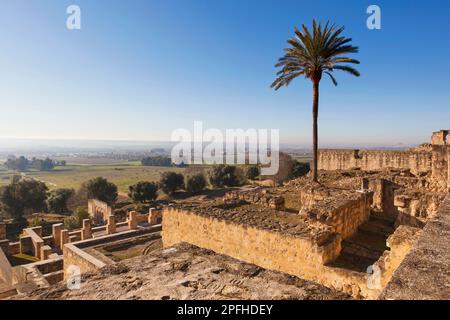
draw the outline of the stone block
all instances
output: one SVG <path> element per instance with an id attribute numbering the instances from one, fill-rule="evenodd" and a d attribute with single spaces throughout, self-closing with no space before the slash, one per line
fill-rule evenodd
<path id="1" fill-rule="evenodd" d="M 92 238 L 91 222 L 90 219 L 84 219 L 82 223 L 82 231 L 81 236 L 82 240 L 84 240 Z"/>
<path id="2" fill-rule="evenodd" d="M 63 227 L 63 224 L 61 223 L 57 224 L 53 224 L 52 227 L 52 234 L 54 241 L 55 245 L 59 247 L 61 243 L 61 231 Z"/>
<path id="3" fill-rule="evenodd" d="M 69 243 L 69 231 L 66 229 L 62 229 L 60 233 L 60 248 L 62 249 L 66 243 Z"/>
<path id="4" fill-rule="evenodd" d="M 137 212 L 135 211 L 130 211 L 128 214 L 128 227 L 130 230 L 138 228 L 137 227 Z"/>
<path id="5" fill-rule="evenodd" d="M 116 220 L 114 215 L 112 215 L 107 218 L 107 226 L 106 231 L 107 229 L 107 234 L 112 234 L 116 232 Z"/>

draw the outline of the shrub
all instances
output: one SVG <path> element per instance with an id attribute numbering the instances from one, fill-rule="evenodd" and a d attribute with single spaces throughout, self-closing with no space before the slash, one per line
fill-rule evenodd
<path id="1" fill-rule="evenodd" d="M 209 174 L 209 179 L 211 184 L 215 187 L 232 187 L 241 185 L 245 181 L 241 170 L 235 166 L 230 165 L 226 165 L 220 164 L 222 165 L 214 165 Z"/>
<path id="2" fill-rule="evenodd" d="M 93 199 L 97 199 L 105 202 L 109 204 L 113 204 L 117 199 L 118 194 L 116 185 L 110 182 L 106 179 L 101 177 L 96 178 L 92 179 L 87 182 L 87 192 L 88 198 Z"/>
<path id="3" fill-rule="evenodd" d="M 292 175 L 294 179 L 295 178 L 303 176 L 309 173 L 310 169 L 310 164 L 308 163 L 303 163 L 296 160 L 294 160 L 292 171 Z"/>
<path id="4" fill-rule="evenodd" d="M 44 220 L 37 217 L 34 217 L 29 223 L 29 227 L 38 227 L 43 225 L 45 221 Z"/>
<path id="5" fill-rule="evenodd" d="M 30 179 L 22 179 L 16 175 L 12 180 L 11 183 L 3 188 L 0 197 L 0 201 L 2 202 L 4 210 L 17 222 L 23 221 L 24 220 L 23 216 L 27 210 L 40 211 L 46 208 L 47 189 L 48 190 L 45 184 L 39 181 Z"/>
<path id="6" fill-rule="evenodd" d="M 156 183 L 152 182 L 145 182 L 141 181 L 136 184 L 129 187 L 129 192 L 128 194 L 131 199 L 136 203 L 143 203 L 153 201 L 157 198 L 158 186 Z"/>
<path id="7" fill-rule="evenodd" d="M 165 194 L 171 195 L 176 191 L 180 189 L 183 189 L 184 185 L 184 176 L 175 172 L 164 172 L 161 176 L 161 178 L 159 184 L 160 188 L 162 189 Z"/>
<path id="8" fill-rule="evenodd" d="M 69 199 L 69 198 L 73 196 L 75 192 L 73 189 L 69 189 L 61 188 L 62 189 L 57 189 L 50 192 L 47 201 L 47 206 L 49 211 L 55 213 L 65 213 L 69 211 L 67 207 L 67 203 Z"/>
<path id="9" fill-rule="evenodd" d="M 85 208 L 79 207 L 74 213 L 74 214 L 64 219 L 64 227 L 70 230 L 77 229 L 82 227 L 82 220 L 90 218 L 89 214 Z"/>
<path id="10" fill-rule="evenodd" d="M 246 177 L 251 180 L 255 180 L 261 173 L 260 167 L 256 165 L 251 165 L 246 168 Z"/>
<path id="11" fill-rule="evenodd" d="M 203 174 L 199 173 L 188 177 L 186 183 L 186 190 L 190 193 L 197 193 L 203 191 L 206 187 L 207 183 L 206 179 Z"/>

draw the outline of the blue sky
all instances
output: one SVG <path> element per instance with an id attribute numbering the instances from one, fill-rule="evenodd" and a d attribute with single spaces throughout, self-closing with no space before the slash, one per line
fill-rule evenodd
<path id="1" fill-rule="evenodd" d="M 334 87 L 326 77 L 322 82 L 319 115 L 319 136 L 321 145 L 380 145 L 413 144 L 428 141 L 432 131 L 450 128 L 449 51 L 450 1 L 361 1 L 163 0 L 158 1 L 74 0 L 10 0 L 2 2 L 0 13 L 0 108 L 1 114 L 0 137 L 67 138 L 142 140 L 169 140 L 172 131 L 178 128 L 192 129 L 194 120 L 203 120 L 205 128 L 279 128 L 282 142 L 308 145 L 311 139 L 311 83 L 302 78 L 275 93 L 270 87 L 276 72 L 274 66 L 294 28 L 304 23 L 310 25 L 313 17 L 323 21 L 330 20 L 346 27 L 346 33 L 359 48 L 361 78 L 356 78 L 337 72 L 339 87 Z M 66 7 L 77 3 L 82 9 L 82 30 L 70 31 L 66 28 Z M 366 26 L 366 8 L 371 4 L 380 5 L 382 12 L 382 30 L 369 30 Z"/>

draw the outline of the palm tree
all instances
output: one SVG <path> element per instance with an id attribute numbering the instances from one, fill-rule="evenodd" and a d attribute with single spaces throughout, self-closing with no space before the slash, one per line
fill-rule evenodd
<path id="1" fill-rule="evenodd" d="M 272 83 L 271 87 L 277 90 L 283 86 L 288 86 L 292 80 L 302 75 L 311 80 L 313 85 L 313 151 L 314 155 L 313 162 L 313 181 L 317 182 L 318 146 L 318 128 L 317 124 L 319 99 L 319 85 L 323 74 L 328 75 L 335 86 L 337 86 L 337 82 L 332 73 L 335 70 L 341 70 L 358 77 L 361 73 L 347 64 L 359 64 L 359 60 L 351 59 L 342 55 L 358 52 L 358 47 L 350 46 L 351 38 L 347 38 L 341 35 L 345 27 L 338 27 L 334 24 L 330 25 L 328 21 L 322 29 L 321 23 L 317 24 L 313 19 L 313 27 L 312 34 L 305 25 L 302 25 L 302 32 L 295 28 L 295 37 L 287 41 L 291 47 L 284 49 L 285 55 L 281 57 L 275 67 L 282 67 L 277 73 L 277 79 Z"/>

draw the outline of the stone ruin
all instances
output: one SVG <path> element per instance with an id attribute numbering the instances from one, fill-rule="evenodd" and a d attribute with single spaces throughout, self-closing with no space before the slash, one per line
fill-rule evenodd
<path id="1" fill-rule="evenodd" d="M 150 208 L 148 214 L 140 214 L 134 211 L 129 212 L 125 222 L 117 222 L 111 208 L 101 201 L 90 199 L 88 205 L 91 218 L 82 220 L 82 228 L 70 231 L 64 228 L 63 223 L 53 224 L 51 234 L 47 236 L 43 235 L 42 227 L 24 228 L 18 242 L 9 241 L 6 237 L 6 223 L 0 223 L 0 299 L 21 294 L 26 294 L 38 288 L 45 288 L 62 281 L 72 275 L 71 265 L 77 266 L 80 273 L 98 270 L 115 262 L 92 248 L 111 244 L 119 241 L 123 243 L 135 242 L 137 238 L 140 242 L 150 240 L 160 239 L 161 221 L 161 210 Z M 10 260 L 17 255 L 26 255 L 32 257 L 36 261 L 23 264 L 15 265 Z M 91 219 L 96 222 L 96 226 L 92 226 Z M 98 225 L 99 220 L 105 223 L 102 225 Z"/>
<path id="2" fill-rule="evenodd" d="M 319 169 L 326 170 L 344 170 L 357 169 L 365 171 L 378 170 L 387 168 L 409 170 L 415 177 L 430 175 L 430 181 L 436 191 L 447 191 L 450 187 L 450 172 L 449 168 L 450 164 L 450 144 L 448 140 L 448 130 L 441 130 L 432 134 L 431 143 L 430 148 L 419 147 L 404 151 L 352 150 L 334 150 L 324 149 L 319 151 L 319 156 L 318 163 Z"/>
<path id="3" fill-rule="evenodd" d="M 122 271 L 114 269 L 114 261 L 99 248 L 108 243 L 120 243 L 132 236 L 134 244 L 145 232 L 152 237 L 157 233 L 165 249 L 142 264 L 128 263 L 131 269 L 133 264 L 137 269 L 125 271 L 139 287 L 147 287 L 147 283 L 136 280 L 152 273 L 159 279 L 168 272 L 167 260 L 177 276 L 181 269 L 186 278 L 175 278 L 181 287 L 166 279 L 177 292 L 186 292 L 183 297 L 199 297 L 189 284 L 195 275 L 188 272 L 195 266 L 187 262 L 195 251 L 195 265 L 214 257 L 234 263 L 230 259 L 263 270 L 291 276 L 302 281 L 312 281 L 317 287 L 327 288 L 329 296 L 338 297 L 337 293 L 359 299 L 391 299 L 416 298 L 449 299 L 445 274 L 450 268 L 448 232 L 450 215 L 449 143 L 447 129 L 433 134 L 431 144 L 403 151 L 319 150 L 319 183 L 311 183 L 309 177 L 298 178 L 281 186 L 235 189 L 220 197 L 202 197 L 177 201 L 159 211 L 151 211 L 146 217 L 131 211 L 127 221 L 117 223 L 111 209 L 98 202 L 91 202 L 89 211 L 92 217 L 102 218 L 107 224 L 101 227 L 89 228 L 89 223 L 83 224 L 83 229 L 70 233 L 56 232 L 57 243 L 61 243 L 63 264 L 80 265 L 82 273 L 97 272 L 96 280 L 104 279 L 105 290 L 116 282 Z M 13 248 L 23 247 L 42 258 L 51 258 L 54 250 L 38 229 L 28 229 L 24 231 L 23 245 L 7 244 Z M 199 282 L 211 276 L 218 282 L 223 268 L 214 266 L 210 271 L 205 269 Z M 89 292 L 73 293 L 65 290 L 65 297 L 90 297 Z M 12 272 L 3 268 L 0 279 L 11 279 Z M 230 295 L 222 292 L 221 298 L 250 297 Z M 121 292 L 124 296 L 134 296 L 138 291 Z M 97 282 L 90 292 L 102 291 Z M 62 270 L 63 277 L 68 278 L 71 274 L 66 270 Z M 213 296 L 218 292 L 214 290 L 205 292 Z M 170 290 L 160 283 L 159 289 Z M 186 249 L 186 243 L 197 249 Z M 138 273 L 151 268 L 143 276 Z M 208 252 L 203 256 L 204 250 L 212 250 L 214 254 Z M 140 221 L 146 221 L 147 226 L 140 225 Z M 0 263 L 5 260 L 0 253 Z M 162 220 L 162 229 L 157 225 Z M 119 297 L 113 292 L 110 297 Z"/>
<path id="4" fill-rule="evenodd" d="M 88 202 L 88 212 L 92 220 L 98 225 L 103 224 L 107 221 L 109 217 L 113 215 L 113 208 L 106 203 L 97 199 L 89 199 Z"/>
<path id="5" fill-rule="evenodd" d="M 267 189 L 256 188 L 256 190 L 246 191 L 241 192 L 237 191 L 233 191 L 226 193 L 223 200 L 225 204 L 237 204 L 241 201 L 247 202 L 253 204 L 277 210 L 284 210 L 285 206 L 285 202 L 283 197 L 271 194 Z"/>
<path id="6" fill-rule="evenodd" d="M 422 238 L 427 238 L 427 222 L 434 219 L 448 219 L 450 208 L 445 207 L 444 197 L 448 199 L 450 152 L 447 129 L 433 134 L 431 145 L 404 151 L 321 150 L 319 164 L 323 180 L 331 175 L 339 175 L 335 180 L 320 184 L 313 184 L 307 179 L 297 179 L 280 187 L 235 191 L 226 194 L 223 200 L 213 200 L 196 203 L 181 203 L 177 206 L 164 209 L 163 230 L 162 234 L 164 247 L 169 247 L 184 242 L 272 270 L 284 272 L 351 295 L 356 298 L 373 298 L 389 297 L 386 293 L 397 269 L 401 267 L 405 258 L 420 242 Z M 438 250 L 448 257 L 449 246 L 442 245 Z M 433 289 L 433 297 L 450 297 Z"/>

